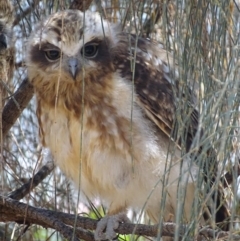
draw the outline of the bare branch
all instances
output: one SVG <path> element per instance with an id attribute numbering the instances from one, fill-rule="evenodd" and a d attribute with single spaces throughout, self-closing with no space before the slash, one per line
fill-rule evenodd
<path id="1" fill-rule="evenodd" d="M 10 99 L 4 108 L 2 118 L 2 128 L 3 138 L 4 138 L 17 119 L 28 104 L 32 97 L 34 93 L 34 91 L 33 87 L 28 81 L 28 79 L 24 79 L 22 83 L 18 89 Z"/>
<path id="2" fill-rule="evenodd" d="M 89 218 L 77 216 L 77 220 L 75 214 L 66 214 L 66 213 L 43 209 L 33 207 L 9 198 L 0 197 L 0 221 L 6 222 L 10 221 L 14 221 L 19 223 L 30 224 L 37 224 L 42 226 L 46 228 L 53 228 L 60 232 L 65 237 L 69 239 L 71 238 L 73 232 L 73 228 L 76 220 L 76 224 L 77 228 L 75 231 L 77 237 L 88 241 L 94 240 L 92 233 L 83 229 L 95 230 L 97 225 L 98 220 L 93 220 Z M 120 234 L 130 234 L 143 235 L 152 237 L 156 237 L 159 232 L 159 225 L 151 225 L 133 224 L 125 223 L 120 225 L 116 232 Z M 218 231 L 207 228 L 201 228 L 198 232 L 197 240 L 207 240 L 207 238 L 213 238 L 217 237 L 223 240 L 227 240 L 231 236 L 231 240 L 240 240 L 240 236 L 231 234 L 227 232 Z M 162 227 L 162 236 L 173 237 L 176 229 L 177 225 L 173 223 L 164 223 Z M 189 229 L 187 225 L 178 225 L 179 233 L 179 237 L 183 237 Z"/>
<path id="3" fill-rule="evenodd" d="M 51 173 L 54 168 L 54 164 L 53 162 L 49 162 L 41 168 L 33 177 L 34 178 L 30 178 L 29 181 L 16 190 L 12 192 L 8 195 L 8 197 L 16 200 L 19 200 L 26 196 L 27 194 L 31 192 L 32 188 L 33 189 L 40 183 Z"/>
<path id="4" fill-rule="evenodd" d="M 49 227 L 53 228 L 58 231 L 67 239 L 76 241 L 78 240 L 76 237 L 72 238 L 73 231 L 71 227 L 69 227 L 63 223 L 56 217 L 50 216 L 47 210 L 42 209 L 38 209 L 11 199 L 2 197 L 0 199 L 0 210 L 1 216 L 0 220 L 7 221 L 6 216 L 9 215 L 10 220 L 8 221 L 14 221 L 19 222 L 25 224 L 35 223 L 41 225 L 45 227 Z M 15 216 L 16 219 L 11 219 Z"/>

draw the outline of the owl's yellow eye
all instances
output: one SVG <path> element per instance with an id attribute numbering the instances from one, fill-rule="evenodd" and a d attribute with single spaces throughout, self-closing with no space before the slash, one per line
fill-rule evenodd
<path id="1" fill-rule="evenodd" d="M 56 50 L 49 50 L 45 51 L 45 54 L 47 58 L 48 59 L 52 61 L 56 60 L 60 58 L 60 51 Z"/>
<path id="2" fill-rule="evenodd" d="M 88 58 L 92 58 L 96 56 L 98 52 L 98 45 L 96 44 L 86 44 L 81 50 L 82 57 L 83 56 Z"/>

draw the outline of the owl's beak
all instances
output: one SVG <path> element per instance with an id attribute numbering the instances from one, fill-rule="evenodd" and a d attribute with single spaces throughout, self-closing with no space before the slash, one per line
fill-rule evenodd
<path id="1" fill-rule="evenodd" d="M 76 80 L 77 72 L 78 74 L 79 65 L 79 61 L 78 59 L 74 57 L 70 57 L 68 61 L 68 65 L 69 71 L 72 76 L 74 79 L 75 80 Z"/>

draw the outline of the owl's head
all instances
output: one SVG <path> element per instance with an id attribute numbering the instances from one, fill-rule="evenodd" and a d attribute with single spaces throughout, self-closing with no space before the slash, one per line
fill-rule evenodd
<path id="1" fill-rule="evenodd" d="M 101 18 L 99 14 L 88 12 L 83 13 L 77 10 L 66 10 L 52 15 L 43 22 L 38 25 L 31 35 L 29 39 L 27 55 L 27 64 L 29 77 L 32 82 L 37 81 L 34 79 L 40 79 L 43 81 L 53 81 L 57 79 L 61 81 L 73 81 L 71 82 L 81 81 L 82 78 L 86 78 L 90 75 L 96 78 L 100 73 L 105 74 L 113 68 L 111 63 L 112 59 L 110 51 L 116 44 L 116 36 L 118 29 L 115 25 L 109 23 Z M 43 78 L 33 78 L 37 76 Z"/>

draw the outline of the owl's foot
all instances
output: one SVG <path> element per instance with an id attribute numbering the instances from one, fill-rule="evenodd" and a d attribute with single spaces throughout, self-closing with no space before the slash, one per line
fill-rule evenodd
<path id="1" fill-rule="evenodd" d="M 112 240 L 116 238 L 117 236 L 116 232 L 115 231 L 118 227 L 120 223 L 129 223 L 130 221 L 124 212 L 119 214 L 110 216 L 106 216 L 104 217 L 98 222 L 96 230 L 94 234 L 94 239 L 98 241 L 103 240 Z"/>

